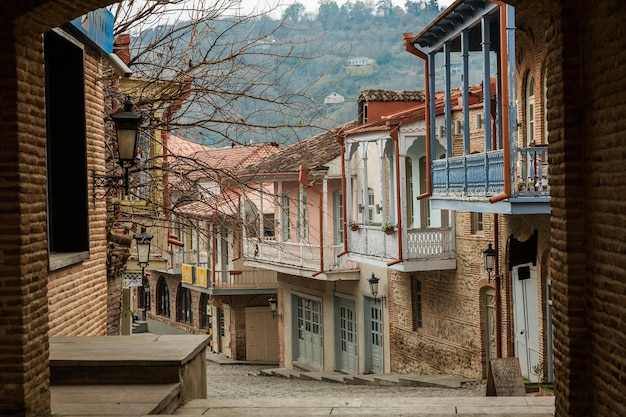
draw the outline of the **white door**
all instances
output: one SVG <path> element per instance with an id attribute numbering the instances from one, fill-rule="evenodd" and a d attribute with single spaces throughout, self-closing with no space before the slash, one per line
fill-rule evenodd
<path id="1" fill-rule="evenodd" d="M 368 311 L 367 315 L 369 324 L 369 338 L 368 349 L 370 354 L 369 373 L 384 373 L 383 340 L 383 329 L 382 306 L 381 302 L 376 303 L 374 299 L 368 298 L 366 304 L 368 307 Z"/>
<path id="2" fill-rule="evenodd" d="M 322 306 L 320 301 L 296 296 L 294 295 L 296 315 L 296 319 L 294 323 L 296 327 L 295 332 L 297 339 L 297 351 L 294 357 L 298 361 L 319 369 L 323 369 L 323 345 L 322 322 Z"/>
<path id="3" fill-rule="evenodd" d="M 513 287 L 513 303 L 515 342 L 515 354 L 519 358 L 522 375 L 532 382 L 537 382 L 540 371 L 541 373 L 539 362 L 539 315 L 537 278 L 536 267 L 531 264 L 527 264 L 513 267 L 512 271 Z"/>
<path id="4" fill-rule="evenodd" d="M 336 368 L 341 372 L 357 374 L 357 361 L 358 355 L 357 342 L 358 338 L 357 331 L 356 308 L 354 300 L 344 298 L 340 297 L 336 297 L 336 318 L 337 322 L 336 327 L 337 331 L 336 338 L 336 349 L 337 361 Z"/>

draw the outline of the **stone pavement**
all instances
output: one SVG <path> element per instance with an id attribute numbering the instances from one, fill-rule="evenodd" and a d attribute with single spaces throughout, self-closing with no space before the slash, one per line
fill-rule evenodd
<path id="1" fill-rule="evenodd" d="M 550 417 L 554 416 L 554 397 L 429 397 L 425 398 L 413 397 L 370 398 L 364 397 L 319 397 L 317 398 L 271 398 L 247 400 L 243 399 L 222 399 L 192 400 L 177 410 L 174 414 L 180 417 L 203 416 L 214 416 L 227 417 L 236 416 L 275 417 L 338 416 L 379 416 L 392 417 L 427 416 L 431 417 L 442 416 L 466 416 Z"/>
<path id="2" fill-rule="evenodd" d="M 381 416 L 385 417 L 438 416 L 478 417 L 497 416 L 520 417 L 554 417 L 554 397 L 484 397 L 484 384 L 460 388 L 390 385 L 355 385 L 318 380 L 292 379 L 275 376 L 263 376 L 261 370 L 275 369 L 276 363 L 254 363 L 231 360 L 220 355 L 207 353 L 207 399 L 196 399 L 188 401 L 172 413 L 178 417 L 205 416 L 305 417 L 322 415 L 331 416 Z M 158 405 L 176 392 L 176 388 L 165 385 L 144 385 L 122 386 L 101 385 L 97 386 L 51 386 L 51 392 L 53 417 L 148 417 Z"/>

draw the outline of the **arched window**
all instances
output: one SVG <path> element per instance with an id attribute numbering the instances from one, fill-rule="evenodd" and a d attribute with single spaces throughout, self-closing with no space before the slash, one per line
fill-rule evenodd
<path id="1" fill-rule="evenodd" d="M 179 284 L 177 292 L 176 309 L 176 320 L 180 322 L 191 324 L 193 323 L 192 304 L 191 297 L 191 291 L 187 288 L 183 287 L 182 284 Z"/>
<path id="2" fill-rule="evenodd" d="M 207 293 L 202 293 L 200 299 L 200 327 L 204 329 L 211 329 L 212 325 L 211 314 L 211 307 L 209 301 L 209 297 Z"/>
<path id="3" fill-rule="evenodd" d="M 157 303 L 157 314 L 169 317 L 170 315 L 169 290 L 164 276 L 160 276 L 157 285 L 156 293 Z"/>

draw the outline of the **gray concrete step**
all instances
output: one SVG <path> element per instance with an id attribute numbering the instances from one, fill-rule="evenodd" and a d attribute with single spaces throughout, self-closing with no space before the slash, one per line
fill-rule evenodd
<path id="1" fill-rule="evenodd" d="M 347 384 L 362 385 L 389 386 L 397 385 L 402 386 L 432 387 L 445 388 L 460 388 L 464 384 L 470 382 L 476 382 L 476 380 L 467 378 L 449 375 L 423 375 L 411 374 L 407 375 L 395 374 L 369 374 L 363 375 L 349 374 L 333 371 L 328 372 L 316 371 L 312 372 L 282 368 L 270 368 L 272 369 L 262 370 L 258 374 L 265 376 L 278 376 L 288 378 L 295 378 Z"/>

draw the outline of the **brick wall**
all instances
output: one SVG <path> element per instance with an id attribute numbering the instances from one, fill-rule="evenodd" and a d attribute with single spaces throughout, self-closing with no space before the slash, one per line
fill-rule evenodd
<path id="1" fill-rule="evenodd" d="M 0 4 L 0 34 L 5 41 L 0 46 L 0 112 L 3 116 L 0 120 L 0 202 L 0 259 L 2 272 L 0 280 L 0 344 L 3 348 L 0 355 L 0 416 L 45 416 L 50 414 L 48 351 L 48 335 L 49 327 L 47 230 L 46 225 L 46 199 L 44 74 L 42 48 L 42 33 L 106 2 L 102 1 L 50 1 L 26 2 L 7 0 Z M 81 322 L 98 318 L 82 308 L 75 312 Z M 97 269 L 94 263 L 87 266 L 87 274 L 92 274 Z M 75 274 L 84 279 L 85 273 Z"/>
<path id="2" fill-rule="evenodd" d="M 0 32 L 4 41 L 0 47 L 0 113 L 0 189 L 0 257 L 2 271 L 0 278 L 0 351 L 0 415 L 31 416 L 47 415 L 50 411 L 48 385 L 49 374 L 48 361 L 48 307 L 46 299 L 47 283 L 46 192 L 46 172 L 44 163 L 45 131 L 43 97 L 44 79 L 41 37 L 27 32 L 25 21 L 2 21 Z"/>
<path id="3" fill-rule="evenodd" d="M 50 273 L 48 279 L 49 335 L 93 336 L 106 334 L 107 289 L 106 270 L 106 211 L 104 201 L 94 201 L 90 193 L 89 209 L 90 241 L 90 258 L 81 263 Z M 93 170 L 100 172 L 104 171 L 104 102 L 102 84 L 96 81 L 101 75 L 101 61 L 99 56 L 89 48 L 85 48 L 85 75 L 87 154 L 88 173 Z"/>

